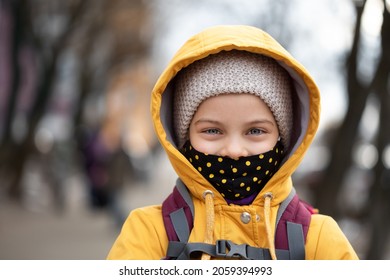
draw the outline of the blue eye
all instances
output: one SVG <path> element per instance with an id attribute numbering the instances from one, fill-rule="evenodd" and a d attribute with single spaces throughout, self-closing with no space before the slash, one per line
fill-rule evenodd
<path id="1" fill-rule="evenodd" d="M 212 128 L 210 129 L 208 129 L 204 131 L 205 133 L 210 134 L 221 134 L 221 133 L 218 129 Z"/>
<path id="2" fill-rule="evenodd" d="M 248 133 L 248 134 L 253 135 L 259 135 L 264 133 L 264 131 L 260 129 L 256 128 L 252 128 L 254 129 L 250 129 Z"/>

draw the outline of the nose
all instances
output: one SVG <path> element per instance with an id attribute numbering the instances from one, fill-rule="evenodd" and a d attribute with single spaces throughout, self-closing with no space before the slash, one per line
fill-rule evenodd
<path id="1" fill-rule="evenodd" d="M 225 156 L 229 157 L 233 159 L 237 159 L 241 157 L 244 157 L 249 156 L 249 152 L 245 146 L 243 142 L 238 139 L 234 138 L 230 139 L 227 139 L 223 148 L 221 152 L 221 156 Z"/>

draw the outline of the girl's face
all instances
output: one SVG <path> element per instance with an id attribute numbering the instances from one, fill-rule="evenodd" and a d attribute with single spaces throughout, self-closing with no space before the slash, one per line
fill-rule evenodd
<path id="1" fill-rule="evenodd" d="M 222 156 L 227 156 L 234 159 L 241 157 L 254 155 L 266 152 L 272 149 L 275 145 L 279 136 L 279 132 L 276 122 L 272 113 L 266 104 L 258 97 L 251 94 L 227 94 L 209 98 L 202 102 L 194 116 L 190 125 L 189 132 L 190 142 L 195 149 L 203 153 Z"/>

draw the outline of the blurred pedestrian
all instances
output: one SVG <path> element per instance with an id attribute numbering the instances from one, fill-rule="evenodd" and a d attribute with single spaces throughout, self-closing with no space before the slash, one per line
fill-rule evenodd
<path id="1" fill-rule="evenodd" d="M 125 219 L 120 203 L 119 194 L 121 188 L 120 183 L 114 172 L 116 171 L 115 158 L 119 151 L 113 150 L 111 146 L 107 144 L 99 129 L 94 129 L 85 129 L 80 136 L 79 143 L 82 156 L 82 162 L 86 176 L 88 191 L 88 203 L 92 210 L 107 210 L 113 217 L 115 222 L 115 226 L 121 226 Z"/>

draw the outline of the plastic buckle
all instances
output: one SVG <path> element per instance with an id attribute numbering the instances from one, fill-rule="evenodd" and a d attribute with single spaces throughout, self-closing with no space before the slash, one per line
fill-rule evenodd
<path id="1" fill-rule="evenodd" d="M 236 244 L 229 240 L 217 240 L 216 243 L 216 255 L 219 257 L 227 258 L 248 259 L 247 252 L 247 245 L 245 244 L 239 244 L 241 245 Z"/>

